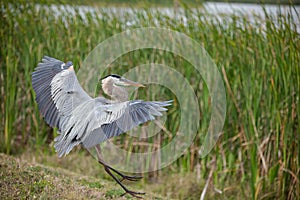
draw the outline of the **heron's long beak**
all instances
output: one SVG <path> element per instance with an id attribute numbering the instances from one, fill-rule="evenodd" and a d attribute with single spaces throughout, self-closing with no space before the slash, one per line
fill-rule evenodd
<path id="1" fill-rule="evenodd" d="M 144 87 L 146 87 L 144 85 L 137 82 L 132 81 L 124 78 L 121 79 L 123 80 L 121 80 L 124 85 L 127 86 Z"/>

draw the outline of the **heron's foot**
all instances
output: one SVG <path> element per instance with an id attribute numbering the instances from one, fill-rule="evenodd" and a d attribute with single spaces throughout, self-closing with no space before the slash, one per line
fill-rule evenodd
<path id="1" fill-rule="evenodd" d="M 143 198 L 139 195 L 144 195 L 147 193 L 143 192 L 138 192 L 132 191 L 127 189 L 126 191 L 125 189 L 125 193 L 120 196 L 123 196 L 127 194 L 130 194 L 131 196 L 141 199 Z"/>
<path id="2" fill-rule="evenodd" d="M 120 183 L 121 182 L 125 180 L 132 181 L 137 181 L 143 178 L 142 176 L 131 176 L 125 175 L 120 173 L 119 175 L 123 178 L 120 179 Z"/>
<path id="3" fill-rule="evenodd" d="M 125 180 L 132 181 L 137 181 L 143 178 L 142 176 L 132 176 L 126 175 L 117 170 L 113 168 L 108 165 L 104 165 L 114 172 L 120 176 L 121 178 L 119 181 L 121 182 Z"/>

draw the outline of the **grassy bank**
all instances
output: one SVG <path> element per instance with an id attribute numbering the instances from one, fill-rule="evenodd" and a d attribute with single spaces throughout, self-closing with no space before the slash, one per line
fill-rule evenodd
<path id="1" fill-rule="evenodd" d="M 72 60 L 77 69 L 87 55 L 98 43 L 115 34 L 130 28 L 154 26 L 164 27 L 183 32 L 203 45 L 217 65 L 222 74 L 227 91 L 227 116 L 222 136 L 211 153 L 203 159 L 199 159 L 198 153 L 204 137 L 205 129 L 200 130 L 193 144 L 185 154 L 168 168 L 162 171 L 160 176 L 168 180 L 168 175 L 183 173 L 196 173 L 194 177 L 198 180 L 207 180 L 211 171 L 212 175 L 209 193 L 218 195 L 214 187 L 220 190 L 225 198 L 282 199 L 294 199 L 300 195 L 299 181 L 300 147 L 299 107 L 300 69 L 300 35 L 292 30 L 297 26 L 290 16 L 279 16 L 275 23 L 271 16 L 266 15 L 265 27 L 257 18 L 256 23 L 250 23 L 247 18 L 236 16 L 227 16 L 221 21 L 216 18 L 205 18 L 206 14 L 185 10 L 188 23 L 185 27 L 181 20 L 173 19 L 158 12 L 154 13 L 147 10 L 136 11 L 121 18 L 102 11 L 102 17 L 94 17 L 88 14 L 84 20 L 77 9 L 74 15 L 61 10 L 62 16 L 56 16 L 45 8 L 36 10 L 34 5 L 30 4 L 19 5 L 2 3 L 0 18 L 1 24 L 0 35 L 1 41 L 0 70 L 0 151 L 9 154 L 22 154 L 27 148 L 54 155 L 51 142 L 57 133 L 47 126 L 40 115 L 34 100 L 34 94 L 31 84 L 31 73 L 44 54 L 67 61 Z M 184 60 L 166 52 L 155 53 L 149 50 L 132 52 L 116 60 L 111 66 L 115 73 L 120 73 L 140 64 L 152 62 L 169 64 L 173 66 L 187 78 L 198 96 L 200 110 L 205 111 L 209 105 L 207 101 L 209 94 L 200 77 L 194 75 L 193 67 Z M 178 107 L 174 106 L 169 118 L 173 122 L 167 124 L 167 128 L 174 136 L 178 127 Z M 173 179 L 172 187 L 159 189 L 161 193 L 171 193 L 171 197 L 189 197 L 186 193 L 182 196 L 177 196 L 176 178 Z M 172 140 L 167 133 L 152 139 L 163 146 Z M 166 97 L 172 96 L 169 91 L 163 90 L 154 95 L 146 93 L 144 97 L 160 98 L 162 92 Z M 193 198 L 199 198 L 204 184 L 198 184 L 199 188 L 191 188 L 190 194 L 195 190 Z M 210 116 L 202 112 L 201 125 L 206 128 Z M 128 26 L 127 21 L 135 22 Z M 127 144 L 123 141 L 120 145 Z"/>
<path id="2" fill-rule="evenodd" d="M 80 199 L 134 199 L 127 195 L 123 197 L 119 196 L 124 193 L 122 189 L 116 188 L 115 184 L 116 183 L 101 179 L 97 179 L 93 177 L 72 172 L 64 169 L 51 167 L 42 165 L 22 159 L 18 159 L 4 154 L 0 154 L 0 173 L 1 177 L 0 182 L 0 195 L 1 199 Z M 148 193 L 144 199 L 164 199 L 162 198 Z"/>

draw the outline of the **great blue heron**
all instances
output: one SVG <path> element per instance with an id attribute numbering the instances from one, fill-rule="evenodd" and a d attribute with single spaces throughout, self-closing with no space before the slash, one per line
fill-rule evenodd
<path id="1" fill-rule="evenodd" d="M 137 126 L 150 120 L 154 120 L 156 116 L 161 116 L 163 111 L 167 110 L 165 107 L 170 105 L 171 101 L 158 101 L 128 100 L 128 92 L 124 86 L 130 86 L 141 87 L 144 85 L 129 80 L 117 75 L 109 75 L 102 79 L 102 88 L 104 92 L 112 98 L 112 101 L 103 97 L 92 98 L 83 90 L 78 81 L 71 61 L 65 63 L 59 60 L 44 55 L 41 63 L 39 63 L 32 75 L 32 85 L 36 95 L 36 99 L 39 109 L 45 120 L 51 127 L 57 127 L 59 135 L 54 139 L 55 143 L 54 146 L 60 157 L 69 153 L 75 146 L 80 144 L 84 147 L 88 149 L 95 147 L 97 154 L 98 162 L 103 165 L 106 172 L 125 190 L 124 194 L 128 193 L 136 197 L 146 193 L 132 191 L 126 188 L 121 182 L 125 179 L 131 181 L 136 181 L 143 177 L 137 176 L 128 176 L 121 173 L 104 162 L 101 155 L 100 143 L 114 136 L 117 136 Z M 121 178 L 120 180 L 112 172 L 118 174 Z"/>

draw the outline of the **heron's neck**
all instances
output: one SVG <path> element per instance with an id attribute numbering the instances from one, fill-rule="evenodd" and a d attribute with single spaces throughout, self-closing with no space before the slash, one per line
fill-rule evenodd
<path id="1" fill-rule="evenodd" d="M 122 87 L 114 85 L 112 81 L 110 81 L 103 84 L 102 83 L 102 88 L 105 94 L 109 95 L 114 101 L 123 102 L 128 100 L 128 93 L 126 89 Z"/>
<path id="2" fill-rule="evenodd" d="M 122 87 L 115 86 L 114 88 L 113 86 L 113 91 L 111 97 L 114 98 L 112 99 L 120 102 L 124 102 L 128 100 L 128 93 L 126 89 Z"/>

